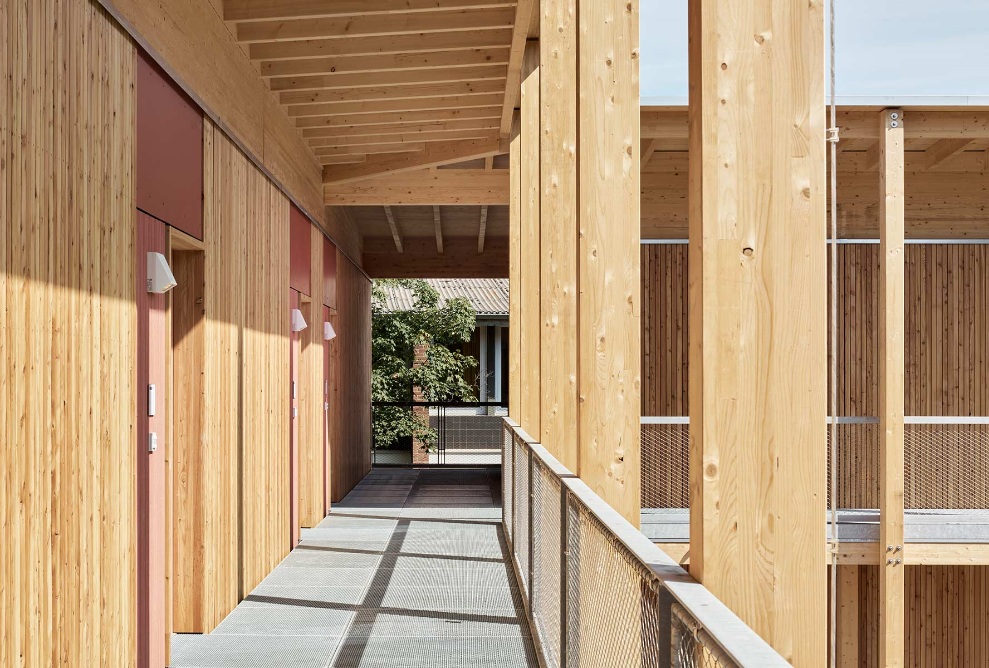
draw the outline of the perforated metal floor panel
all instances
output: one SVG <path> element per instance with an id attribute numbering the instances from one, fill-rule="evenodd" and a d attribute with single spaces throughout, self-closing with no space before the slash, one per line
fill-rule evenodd
<path id="1" fill-rule="evenodd" d="M 513 668 L 538 666 L 523 608 L 521 595 L 510 566 L 501 525 L 500 474 L 487 470 L 374 470 L 317 528 L 303 530 L 300 545 L 209 635 L 173 635 L 171 665 L 175 668 L 277 667 L 360 668 Z"/>

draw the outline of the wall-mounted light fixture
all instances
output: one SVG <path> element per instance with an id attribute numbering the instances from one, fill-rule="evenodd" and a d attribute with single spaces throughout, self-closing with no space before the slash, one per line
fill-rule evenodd
<path id="1" fill-rule="evenodd" d="M 329 322 L 324 322 L 323 336 L 324 340 L 331 340 L 336 337 L 336 333 L 331 323 Z"/>
<path id="2" fill-rule="evenodd" d="M 164 255 L 157 252 L 147 252 L 147 291 L 150 293 L 163 294 L 176 287 L 177 283 Z"/>
<path id="3" fill-rule="evenodd" d="M 291 314 L 291 327 L 293 332 L 298 332 L 303 330 L 308 326 L 300 309 L 292 309 Z"/>

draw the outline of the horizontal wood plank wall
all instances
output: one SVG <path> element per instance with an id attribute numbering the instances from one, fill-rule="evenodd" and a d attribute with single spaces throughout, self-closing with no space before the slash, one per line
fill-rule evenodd
<path id="1" fill-rule="evenodd" d="M 324 518 L 324 402 L 323 383 L 324 379 L 323 300 L 324 285 L 323 274 L 323 236 L 316 227 L 309 225 L 311 235 L 310 252 L 310 263 L 311 301 L 301 307 L 309 326 L 300 333 L 301 345 L 298 400 L 299 410 L 298 468 L 299 516 L 301 527 L 315 527 Z"/>
<path id="2" fill-rule="evenodd" d="M 338 250 L 337 265 L 337 308 L 336 327 L 338 334 L 336 342 L 336 355 L 333 365 L 339 389 L 332 427 L 334 435 L 331 439 L 331 500 L 338 503 L 371 469 L 370 448 L 370 380 L 371 284 L 361 271 Z"/>
<path id="3" fill-rule="evenodd" d="M 131 40 L 100 7 L 82 0 L 7 0 L 0 4 L 0 283 L 0 459 L 4 468 L 0 491 L 0 666 L 106 665 L 136 665 L 136 448 L 135 163 L 135 53 Z"/>
<path id="4" fill-rule="evenodd" d="M 906 630 L 905 665 L 918 668 L 963 668 L 989 665 L 989 566 L 907 566 L 905 572 L 905 626 Z M 857 664 L 863 668 L 879 667 L 878 646 L 878 567 L 861 566 L 859 582 L 859 660 Z"/>

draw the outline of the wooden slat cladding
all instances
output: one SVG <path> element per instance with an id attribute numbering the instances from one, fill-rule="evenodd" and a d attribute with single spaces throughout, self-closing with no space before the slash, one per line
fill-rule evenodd
<path id="1" fill-rule="evenodd" d="M 642 381 L 641 414 L 645 416 L 687 416 L 687 244 L 643 244 L 641 248 L 642 334 Z"/>
<path id="2" fill-rule="evenodd" d="M 338 337 L 334 341 L 334 357 L 331 363 L 331 373 L 335 374 L 336 401 L 331 401 L 331 489 L 333 502 L 340 501 L 370 470 L 370 374 L 371 284 L 363 273 L 338 250 L 337 263 L 337 316 L 335 321 Z"/>
<path id="3" fill-rule="evenodd" d="M 954 668 L 989 665 L 989 566 L 906 566 L 905 571 L 905 627 L 907 631 L 904 649 L 906 666 L 918 668 Z M 858 581 L 858 659 L 853 665 L 869 668 L 877 668 L 880 664 L 878 654 L 878 566 L 861 566 Z"/>
<path id="4" fill-rule="evenodd" d="M 301 341 L 301 352 L 299 366 L 299 417 L 298 463 L 299 517 L 302 527 L 314 527 L 324 518 L 324 485 L 324 345 L 323 332 L 324 313 L 323 236 L 315 227 L 310 225 L 310 268 L 311 301 L 302 305 L 302 310 L 308 324 L 307 328 L 299 333 Z"/>
<path id="5" fill-rule="evenodd" d="M 80 0 L 10 0 L 0 3 L 0 249 L 0 454 L 5 469 L 0 485 L 0 665 L 136 665 L 136 430 L 135 180 L 135 53 L 131 41 L 100 7 Z"/>

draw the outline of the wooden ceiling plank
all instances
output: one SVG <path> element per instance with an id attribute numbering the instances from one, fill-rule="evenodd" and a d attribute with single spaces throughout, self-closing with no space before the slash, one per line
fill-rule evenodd
<path id="1" fill-rule="evenodd" d="M 358 146 L 372 146 L 380 144 L 385 144 L 415 142 L 427 143 L 457 140 L 479 140 L 498 135 L 498 128 L 494 127 L 484 130 L 471 130 L 449 133 L 412 133 L 405 135 L 383 135 L 379 137 L 358 136 L 354 137 L 319 138 L 310 141 L 311 148 L 318 154 L 321 149 L 333 147 Z"/>
<path id="2" fill-rule="evenodd" d="M 324 188 L 324 198 L 327 205 L 407 205 L 430 206 L 435 204 L 444 205 L 504 205 L 508 203 L 509 193 L 509 179 L 508 170 L 468 170 L 442 169 L 433 171 L 421 170 L 342 184 L 327 184 Z"/>
<path id="3" fill-rule="evenodd" d="M 310 146 L 328 146 L 340 143 L 354 143 L 369 142 L 372 138 L 382 142 L 405 141 L 429 140 L 449 135 L 450 139 L 468 138 L 464 133 L 481 133 L 485 136 L 498 131 L 497 120 L 469 119 L 463 121 L 450 121 L 433 123 L 387 124 L 381 125 L 333 127 L 334 132 L 309 139 Z"/>
<path id="4" fill-rule="evenodd" d="M 249 55 L 252 60 L 263 61 L 321 58 L 332 56 L 369 56 L 385 54 L 401 54 L 505 47 L 510 41 L 512 32 L 508 30 L 472 31 L 371 37 L 355 40 L 323 39 L 285 42 L 271 42 L 252 44 L 249 48 Z"/>
<path id="5" fill-rule="evenodd" d="M 515 10 L 515 19 L 513 24 L 506 85 L 501 117 L 501 123 L 500 130 L 503 137 L 508 137 L 511 127 L 513 114 L 518 105 L 520 95 L 521 73 L 522 59 L 528 37 L 534 6 L 538 6 L 538 0 L 518 0 Z"/>
<path id="6" fill-rule="evenodd" d="M 514 11 L 511 7 L 476 9 L 457 9 L 450 11 L 408 13 L 389 15 L 369 15 L 338 17 L 329 17 L 240 23 L 236 27 L 237 40 L 242 43 L 293 41 L 326 38 L 345 39 L 407 34 L 436 33 L 469 30 L 511 29 Z"/>
<path id="7" fill-rule="evenodd" d="M 484 248 L 488 209 L 488 205 L 482 205 L 480 212 L 478 243 L 478 254 L 483 254 Z"/>
<path id="8" fill-rule="evenodd" d="M 424 151 L 426 144 L 419 142 L 404 142 L 402 143 L 376 144 L 350 145 L 346 146 L 324 147 L 315 148 L 314 151 L 317 157 L 339 155 L 352 155 L 356 154 L 373 155 Z"/>
<path id="9" fill-rule="evenodd" d="M 467 160 L 493 155 L 503 152 L 499 140 L 437 142 L 427 146 L 425 150 L 419 153 L 384 157 L 380 159 L 371 159 L 357 168 L 337 167 L 323 168 L 323 183 L 347 183 L 372 177 L 411 171 L 460 162 Z"/>
<path id="10" fill-rule="evenodd" d="M 269 87 L 274 92 L 314 90 L 348 90 L 358 88 L 370 88 L 386 86 L 405 86 L 423 84 L 455 83 L 470 81 L 505 80 L 507 66 L 499 64 L 466 67 L 442 67 L 419 70 L 390 70 L 378 72 L 353 73 L 288 77 L 274 77 L 269 80 Z"/>
<path id="11" fill-rule="evenodd" d="M 443 254 L 443 238 L 440 208 L 438 205 L 434 205 L 433 208 L 434 232 L 436 241 L 436 245 L 438 254 Z"/>
<path id="12" fill-rule="evenodd" d="M 514 0 L 448 0 L 442 3 L 435 0 L 335 0 L 331 3 L 324 0 L 225 0 L 223 7 L 224 21 L 266 21 L 284 19 L 309 19 L 339 16 L 362 16 L 372 14 L 401 14 L 419 12 L 439 12 L 457 10 L 509 7 L 514 5 Z"/>
<path id="13" fill-rule="evenodd" d="M 390 206 L 386 205 L 385 204 L 384 209 L 396 248 L 397 252 L 402 253 L 404 252 L 402 239 L 397 226 L 396 220 Z"/>
<path id="14" fill-rule="evenodd" d="M 338 117 L 359 114 L 372 114 L 424 112 L 451 112 L 462 111 L 463 114 L 449 114 L 451 118 L 461 117 L 470 118 L 490 118 L 492 113 L 498 114 L 501 110 L 491 103 L 499 99 L 501 94 L 491 95 L 473 95 L 449 97 L 432 97 L 419 100 L 369 100 L 362 102 L 321 102 L 311 105 L 296 105 L 288 109 L 296 120 L 297 127 L 317 127 L 333 125 L 340 125 Z M 436 118 L 442 118 L 444 114 L 438 113 Z"/>
<path id="15" fill-rule="evenodd" d="M 368 101 L 392 99 L 415 99 L 445 97 L 461 97 L 500 94 L 503 89 L 503 80 L 488 80 L 452 83 L 400 85 L 327 91 L 294 91 L 281 93 L 278 98 L 282 105 L 289 106 L 289 114 L 298 113 L 291 106 L 308 105 L 319 103 L 336 103 L 356 101 Z"/>
<path id="16" fill-rule="evenodd" d="M 333 117 L 332 125 L 324 127 L 315 127 L 303 129 L 302 133 L 305 138 L 312 137 L 325 136 L 338 133 L 340 127 L 371 125 L 417 123 L 440 121 L 453 121 L 463 119 L 498 119 L 501 110 L 496 107 L 492 108 L 438 109 L 433 110 L 362 113 Z"/>
<path id="17" fill-rule="evenodd" d="M 943 164 L 949 160 L 965 151 L 973 142 L 968 139 L 940 139 L 924 151 L 923 168 L 925 171 L 933 169 Z"/>
<path id="18" fill-rule="evenodd" d="M 371 56 L 361 55 L 263 62 L 259 64 L 260 73 L 265 77 L 289 77 L 311 75 L 335 75 L 373 73 L 443 68 L 460 68 L 494 64 L 507 66 L 509 59 L 509 49 L 505 47 L 456 51 L 433 51 L 426 53 L 413 53 L 387 54 Z"/>
<path id="19" fill-rule="evenodd" d="M 323 165 L 334 164 L 358 164 L 364 162 L 366 159 L 366 155 L 356 154 L 350 154 L 348 155 L 322 156 L 317 158 L 317 161 Z"/>

